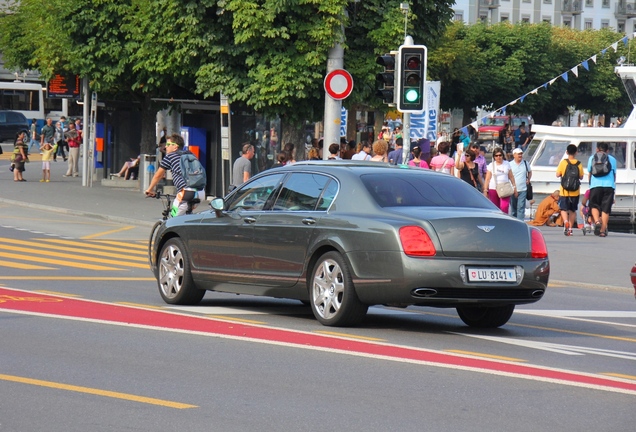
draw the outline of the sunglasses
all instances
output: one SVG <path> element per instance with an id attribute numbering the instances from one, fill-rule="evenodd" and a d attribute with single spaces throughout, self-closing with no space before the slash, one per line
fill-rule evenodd
<path id="1" fill-rule="evenodd" d="M 494 157 L 501 157 L 504 155 L 502 154 L 495 154 Z"/>
<path id="2" fill-rule="evenodd" d="M 179 144 L 172 142 L 168 142 L 167 141 L 166 146 L 176 145 L 175 146 Z"/>

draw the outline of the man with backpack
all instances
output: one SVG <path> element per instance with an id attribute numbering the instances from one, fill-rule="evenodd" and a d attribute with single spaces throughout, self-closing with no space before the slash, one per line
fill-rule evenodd
<path id="1" fill-rule="evenodd" d="M 567 159 L 562 159 L 557 168 L 556 177 L 561 179 L 559 206 L 564 225 L 564 234 L 567 236 L 572 236 L 572 228 L 576 220 L 576 216 L 579 202 L 581 181 L 584 175 L 584 171 L 580 162 L 575 158 L 577 151 L 576 145 L 571 144 L 566 147 Z"/>
<path id="2" fill-rule="evenodd" d="M 589 205 L 594 223 L 594 234 L 597 236 L 606 237 L 609 218 L 614 200 L 615 189 L 616 185 L 616 173 L 617 163 L 615 157 L 608 154 L 609 144 L 605 142 L 598 142 L 596 153 L 590 157 L 587 168 L 590 188 Z"/>
<path id="3" fill-rule="evenodd" d="M 164 176 L 166 171 L 170 170 L 172 174 L 173 183 L 177 192 L 171 208 L 171 217 L 179 216 L 186 214 L 190 206 L 190 210 L 196 207 L 196 204 L 205 198 L 205 186 L 206 178 L 205 171 L 200 163 L 192 153 L 188 151 L 183 151 L 184 143 L 183 139 L 180 134 L 173 134 L 167 139 L 166 146 L 166 156 L 161 160 L 160 165 L 152 179 L 148 189 L 144 192 L 148 196 L 152 197 L 156 196 L 155 187 Z"/>

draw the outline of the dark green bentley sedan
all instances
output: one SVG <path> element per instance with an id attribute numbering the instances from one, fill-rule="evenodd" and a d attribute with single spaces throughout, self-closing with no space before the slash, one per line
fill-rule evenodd
<path id="1" fill-rule="evenodd" d="M 503 213 L 473 187 L 449 174 L 372 162 L 348 161 L 314 161 L 298 163 L 262 172 L 221 199 L 211 201 L 212 210 L 168 219 L 150 238 L 150 263 L 164 301 L 171 304 L 197 304 L 207 290 L 295 299 L 309 303 L 318 322 L 330 326 L 355 325 L 363 319 L 370 305 L 454 307 L 466 325 L 478 327 L 499 327 L 509 320 L 516 305 L 536 302 L 542 297 L 547 287 L 550 269 L 546 245 L 541 231 Z"/>

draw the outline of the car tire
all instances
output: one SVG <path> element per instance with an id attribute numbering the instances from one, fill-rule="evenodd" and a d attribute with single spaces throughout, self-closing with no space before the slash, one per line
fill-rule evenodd
<path id="1" fill-rule="evenodd" d="M 350 271 L 345 261 L 339 253 L 333 251 L 324 254 L 317 260 L 310 277 L 309 284 L 310 304 L 317 321 L 326 326 L 352 326 L 362 321 L 366 314 L 368 306 L 361 303 L 357 296 L 352 280 Z"/>
<path id="2" fill-rule="evenodd" d="M 506 305 L 502 306 L 493 307 L 479 306 L 465 306 L 457 307 L 457 312 L 462 321 L 467 325 L 471 327 L 484 328 L 497 328 L 507 323 L 514 312 L 515 305 Z"/>
<path id="3" fill-rule="evenodd" d="M 193 305 L 199 303 L 205 294 L 205 290 L 201 290 L 196 288 L 191 274 L 189 254 L 183 242 L 180 238 L 175 237 L 168 240 L 163 246 L 159 255 L 157 275 L 159 291 L 161 296 L 166 303 L 180 305 Z"/>

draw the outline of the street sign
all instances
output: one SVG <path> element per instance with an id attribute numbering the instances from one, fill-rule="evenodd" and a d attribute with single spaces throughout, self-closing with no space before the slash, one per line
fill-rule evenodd
<path id="1" fill-rule="evenodd" d="M 328 73 L 324 81 L 324 87 L 327 94 L 334 100 L 342 100 L 348 97 L 351 93 L 353 89 L 353 79 L 349 72 L 343 69 L 337 69 Z"/>

